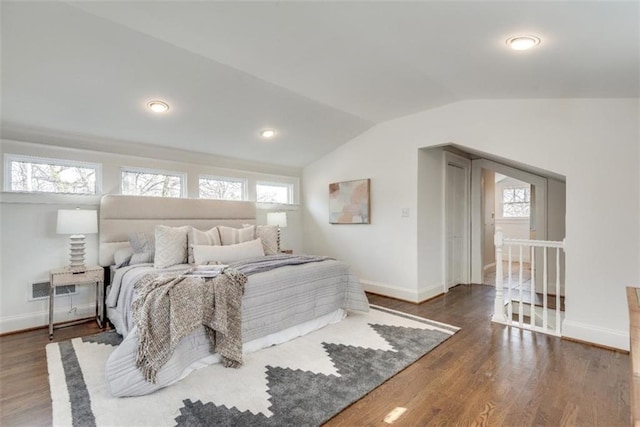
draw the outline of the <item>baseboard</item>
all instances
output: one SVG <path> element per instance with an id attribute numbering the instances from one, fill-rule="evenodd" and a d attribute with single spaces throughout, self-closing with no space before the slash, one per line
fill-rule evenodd
<path id="1" fill-rule="evenodd" d="M 562 326 L 562 335 L 567 338 L 575 340 L 594 344 L 606 347 L 629 351 L 630 347 L 628 333 L 622 331 L 599 327 L 597 326 L 568 320 L 564 320 Z"/>
<path id="2" fill-rule="evenodd" d="M 489 269 L 494 268 L 496 266 L 495 262 L 484 266 L 483 269 L 485 271 Z"/>
<path id="3" fill-rule="evenodd" d="M 420 303 L 439 295 L 443 293 L 443 289 L 442 285 L 438 285 L 428 288 L 415 291 L 397 287 L 390 285 L 363 279 L 359 279 L 365 291 L 380 295 L 414 303 Z"/>
<path id="4" fill-rule="evenodd" d="M 444 286 L 441 284 L 437 284 L 439 285 L 432 286 L 428 288 L 422 289 L 418 291 L 418 298 L 419 298 L 418 302 L 424 302 L 431 299 L 444 294 Z"/>
<path id="5" fill-rule="evenodd" d="M 48 325 L 49 312 L 47 311 L 10 316 L 0 318 L 0 334 L 3 334 L 40 327 Z M 57 323 L 76 320 L 95 316 L 95 304 L 90 303 L 76 306 L 76 312 L 72 314 L 68 313 L 68 307 L 57 309 L 54 312 L 54 322 Z"/>

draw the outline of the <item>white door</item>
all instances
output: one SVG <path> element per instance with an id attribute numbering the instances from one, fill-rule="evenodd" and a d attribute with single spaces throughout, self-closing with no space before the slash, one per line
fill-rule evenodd
<path id="1" fill-rule="evenodd" d="M 467 175 L 466 170 L 462 167 L 448 162 L 446 172 L 446 214 L 445 218 L 446 226 L 446 242 L 447 248 L 446 255 L 446 285 L 447 289 L 462 283 L 467 283 L 467 267 L 468 263 L 467 246 L 467 220 L 468 216 Z"/>

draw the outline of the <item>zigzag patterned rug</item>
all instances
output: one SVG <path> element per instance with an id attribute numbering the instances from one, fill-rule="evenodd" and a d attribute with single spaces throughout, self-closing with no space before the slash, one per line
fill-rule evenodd
<path id="1" fill-rule="evenodd" d="M 283 344 L 267 348 L 245 356 L 245 364 L 239 369 L 227 369 L 218 364 L 200 369 L 174 385 L 147 396 L 124 398 L 111 398 L 106 387 L 104 369 L 107 357 L 121 339 L 114 331 L 47 345 L 47 358 L 53 409 L 53 425 L 93 426 L 111 425 L 118 426 L 211 426 L 311 426 L 320 425 L 443 342 L 457 331 L 456 327 L 374 306 L 369 313 L 350 313 L 345 320 Z"/>

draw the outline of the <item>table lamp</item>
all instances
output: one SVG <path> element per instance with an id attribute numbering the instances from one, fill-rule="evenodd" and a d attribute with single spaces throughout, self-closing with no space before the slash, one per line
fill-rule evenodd
<path id="1" fill-rule="evenodd" d="M 58 210 L 57 221 L 57 234 L 70 234 L 70 269 L 80 271 L 84 270 L 85 266 L 85 234 L 93 234 L 98 232 L 97 221 L 97 211 L 93 210 L 84 210 L 78 209 L 72 210 L 62 209 Z"/>
<path id="2" fill-rule="evenodd" d="M 280 247 L 280 239 L 281 241 L 280 230 L 282 228 L 287 228 L 287 212 L 268 212 L 267 215 L 267 225 L 272 226 L 277 226 L 277 238 L 278 242 L 277 243 L 279 249 Z"/>

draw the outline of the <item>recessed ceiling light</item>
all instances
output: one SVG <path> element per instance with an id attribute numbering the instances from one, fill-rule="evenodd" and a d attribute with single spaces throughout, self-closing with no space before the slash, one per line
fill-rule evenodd
<path id="1" fill-rule="evenodd" d="M 156 100 L 154 100 L 147 103 L 147 107 L 152 111 L 156 113 L 162 113 L 166 112 L 170 108 L 168 104 L 162 101 Z"/>
<path id="2" fill-rule="evenodd" d="M 276 134 L 276 131 L 273 129 L 265 129 L 261 131 L 260 130 L 260 135 L 264 138 L 271 139 L 269 138 L 273 138 Z"/>
<path id="3" fill-rule="evenodd" d="M 506 40 L 507 45 L 514 50 L 527 50 L 532 48 L 540 44 L 541 39 L 535 36 L 527 35 L 525 36 L 513 36 Z"/>

